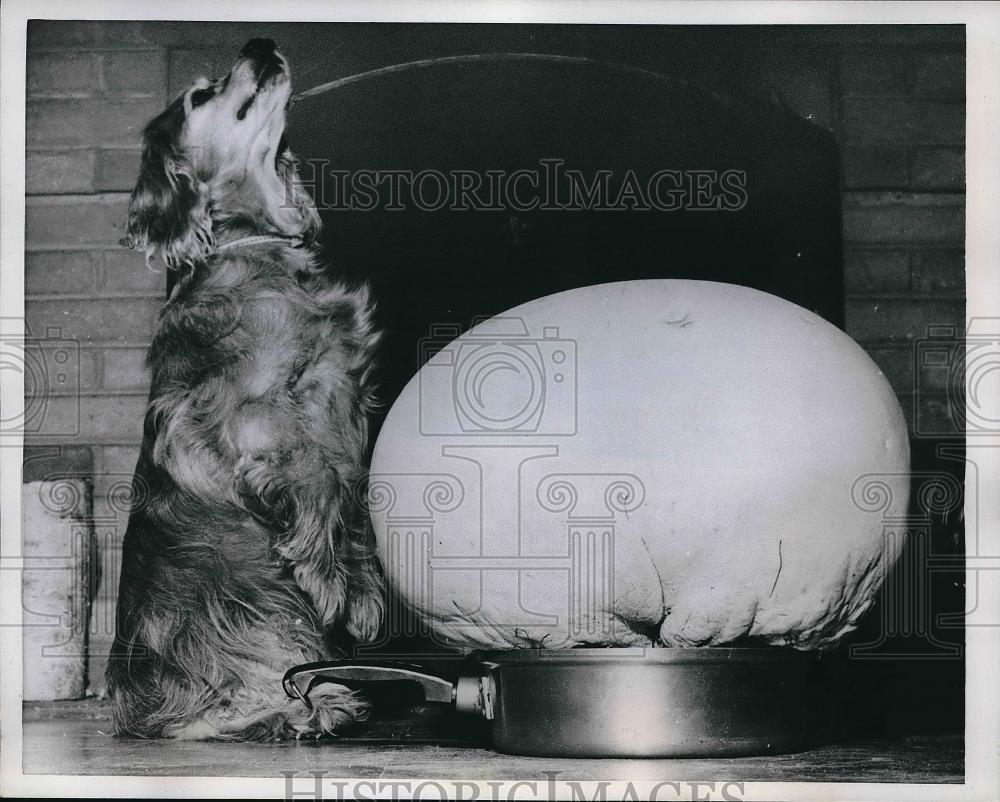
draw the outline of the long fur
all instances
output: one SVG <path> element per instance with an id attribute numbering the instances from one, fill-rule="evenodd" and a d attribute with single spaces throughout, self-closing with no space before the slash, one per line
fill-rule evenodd
<path id="1" fill-rule="evenodd" d="M 298 185 L 294 158 L 282 138 L 289 88 L 287 67 L 268 41 L 254 40 L 224 80 L 197 82 L 146 127 L 140 178 L 131 198 L 126 243 L 160 257 L 177 276 L 176 286 L 158 321 L 148 358 L 152 382 L 134 488 L 135 500 L 124 544 L 115 645 L 106 676 L 117 733 L 145 737 L 255 739 L 324 734 L 364 715 L 363 701 L 343 686 L 326 685 L 315 696 L 313 711 L 284 696 L 279 679 L 289 666 L 334 656 L 333 634 L 344 630 L 355 640 L 373 639 L 383 615 L 382 581 L 366 519 L 353 491 L 364 479 L 368 413 L 374 404 L 370 373 L 376 341 L 366 290 L 339 285 L 318 262 L 312 247 L 320 222 L 309 194 Z M 258 234 L 282 239 L 219 250 L 218 245 Z"/>

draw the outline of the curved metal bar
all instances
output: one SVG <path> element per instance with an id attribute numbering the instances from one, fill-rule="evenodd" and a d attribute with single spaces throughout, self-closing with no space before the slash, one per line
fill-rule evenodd
<path id="1" fill-rule="evenodd" d="M 685 81 L 640 67 L 578 56 L 521 52 L 468 54 L 422 59 L 386 66 L 347 76 L 316 86 L 293 95 L 292 102 L 298 101 L 344 87 L 357 82 L 406 71 L 445 64 L 509 61 L 535 61 L 591 65 L 644 76 L 666 83 L 688 85 Z M 714 96 L 714 92 L 705 92 Z"/>

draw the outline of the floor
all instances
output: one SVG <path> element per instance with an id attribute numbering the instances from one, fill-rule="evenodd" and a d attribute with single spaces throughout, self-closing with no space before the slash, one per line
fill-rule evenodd
<path id="1" fill-rule="evenodd" d="M 532 758 L 499 754 L 490 747 L 485 731 L 458 731 L 453 715 L 424 708 L 411 718 L 373 722 L 352 737 L 335 740 L 265 744 L 201 743 L 121 739 L 110 736 L 106 707 L 97 702 L 28 703 L 24 710 L 24 773 L 162 776 L 218 776 L 277 777 L 279 772 L 320 770 L 331 776 L 362 778 L 511 779 L 545 779 L 543 772 L 559 771 L 563 779 L 638 779 L 729 780 L 946 783 L 963 782 L 963 740 L 961 735 L 914 736 L 823 746 L 791 755 L 730 759 L 610 760 Z"/>

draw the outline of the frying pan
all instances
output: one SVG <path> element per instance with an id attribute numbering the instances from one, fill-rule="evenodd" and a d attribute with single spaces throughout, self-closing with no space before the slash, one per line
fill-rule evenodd
<path id="1" fill-rule="evenodd" d="M 285 673 L 283 684 L 286 694 L 310 706 L 309 693 L 318 682 L 414 681 L 422 687 L 426 701 L 453 705 L 459 713 L 480 716 L 490 721 L 493 745 L 500 751 L 520 755 L 574 757 L 674 757 L 758 755 L 792 751 L 801 746 L 805 737 L 806 678 L 812 654 L 777 648 L 608 648 L 555 650 L 531 649 L 474 653 L 455 682 L 413 664 L 388 660 L 341 660 L 300 665 Z"/>

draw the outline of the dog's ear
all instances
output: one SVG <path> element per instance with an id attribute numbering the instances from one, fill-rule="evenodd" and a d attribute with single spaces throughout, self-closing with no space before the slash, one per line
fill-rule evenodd
<path id="1" fill-rule="evenodd" d="M 145 128 L 139 178 L 130 198 L 126 234 L 122 241 L 123 245 L 144 250 L 148 259 L 158 253 L 169 268 L 187 271 L 204 262 L 213 242 L 208 190 L 198 179 L 179 145 L 179 139 L 184 123 L 184 106 L 179 98 Z"/>
<path id="2" fill-rule="evenodd" d="M 298 161 L 288 146 L 283 136 L 279 146 L 279 151 L 275 164 L 276 173 L 283 187 L 281 202 L 282 211 L 293 211 L 294 226 L 297 230 L 292 232 L 308 246 L 313 244 L 321 229 L 321 221 L 312 197 L 304 185 L 298 171 Z"/>

